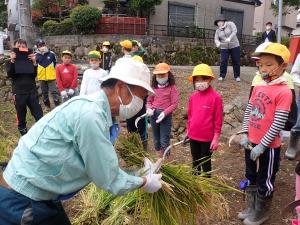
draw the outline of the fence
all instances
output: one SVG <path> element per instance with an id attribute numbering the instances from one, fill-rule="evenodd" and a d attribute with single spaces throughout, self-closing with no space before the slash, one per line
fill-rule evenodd
<path id="1" fill-rule="evenodd" d="M 124 34 L 141 35 L 164 36 L 178 37 L 193 38 L 201 39 L 205 41 L 214 41 L 215 30 L 196 27 L 179 27 L 175 26 L 159 25 L 151 24 L 147 26 L 146 24 L 128 23 L 104 23 L 102 22 L 97 29 L 96 32 L 100 34 Z M 240 34 L 242 35 L 238 35 L 241 45 L 245 44 L 250 45 L 258 45 L 261 39 L 255 36 L 247 35 Z"/>

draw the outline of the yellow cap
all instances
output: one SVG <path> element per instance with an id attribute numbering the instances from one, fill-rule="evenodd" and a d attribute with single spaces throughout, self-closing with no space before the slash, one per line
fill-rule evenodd
<path id="1" fill-rule="evenodd" d="M 93 50 L 88 53 L 88 58 L 96 58 L 101 59 L 101 55 L 99 51 Z"/>
<path id="2" fill-rule="evenodd" d="M 211 78 L 215 79 L 215 77 L 212 71 L 211 67 L 206 64 L 200 64 L 196 66 L 195 66 L 193 70 L 192 75 L 191 74 L 188 78 L 189 81 L 193 81 L 193 77 L 200 76 L 204 76 L 213 77 Z"/>
<path id="3" fill-rule="evenodd" d="M 130 49 L 132 48 L 132 42 L 129 40 L 124 40 L 120 42 L 120 45 L 125 48 Z"/>
<path id="4" fill-rule="evenodd" d="M 144 63 L 143 58 L 140 56 L 136 55 L 132 57 L 132 59 L 139 62 Z"/>
<path id="5" fill-rule="evenodd" d="M 72 54 L 69 50 L 65 50 L 61 53 L 62 57 L 64 55 L 70 55 L 72 58 Z"/>
<path id="6" fill-rule="evenodd" d="M 289 61 L 290 56 L 290 52 L 286 46 L 278 43 L 266 42 L 264 43 L 263 43 L 257 47 L 254 53 L 255 56 L 259 56 L 264 53 L 279 56 L 282 58 L 285 63 L 288 63 Z"/>
<path id="7" fill-rule="evenodd" d="M 110 46 L 110 42 L 109 41 L 105 41 L 101 44 L 104 46 Z"/>

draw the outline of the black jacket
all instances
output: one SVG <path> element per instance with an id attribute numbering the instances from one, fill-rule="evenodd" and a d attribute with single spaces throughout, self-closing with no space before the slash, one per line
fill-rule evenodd
<path id="1" fill-rule="evenodd" d="M 270 42 L 275 42 L 277 41 L 276 36 L 276 34 L 274 30 L 270 30 L 269 34 L 268 32 L 268 35 L 266 31 L 262 33 L 262 42 L 266 42 L 265 41 L 267 37 Z"/>
<path id="2" fill-rule="evenodd" d="M 36 83 L 35 78 L 37 74 L 37 68 L 35 65 L 34 70 L 35 72 L 31 74 L 21 74 L 23 73 L 17 74 L 15 72 L 15 67 L 13 62 L 12 64 L 9 60 L 6 64 L 6 68 L 7 76 L 11 79 L 12 85 L 12 93 L 15 94 L 26 94 L 36 91 Z"/>

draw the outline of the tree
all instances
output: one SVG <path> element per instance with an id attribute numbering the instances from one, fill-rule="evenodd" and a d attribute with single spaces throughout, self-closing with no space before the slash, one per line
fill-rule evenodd
<path id="1" fill-rule="evenodd" d="M 163 0 L 129 0 L 129 7 L 131 12 L 136 12 L 136 16 L 143 17 L 145 17 L 149 19 L 150 15 L 154 13 L 155 11 L 155 6 L 161 4 Z"/>
<path id="2" fill-rule="evenodd" d="M 300 4 L 299 0 L 283 0 L 283 13 L 285 14 L 289 14 L 291 11 L 299 9 L 300 5 Z M 273 0 L 273 4 L 271 6 L 273 10 L 275 15 L 279 14 L 278 13 L 278 0 Z"/>
<path id="3" fill-rule="evenodd" d="M 0 1 L 0 27 L 6 28 L 7 26 L 7 7 L 4 3 L 4 1 Z"/>

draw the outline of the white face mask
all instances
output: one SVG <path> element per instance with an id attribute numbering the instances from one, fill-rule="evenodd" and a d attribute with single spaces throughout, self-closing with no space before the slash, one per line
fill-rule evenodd
<path id="1" fill-rule="evenodd" d="M 132 99 L 130 103 L 126 105 L 124 105 L 122 100 L 119 95 L 118 97 L 120 102 L 119 115 L 122 119 L 129 119 L 136 115 L 143 107 L 143 100 L 140 98 L 132 94 L 132 93 L 129 87 L 127 86 L 128 89 L 132 97 Z"/>
<path id="2" fill-rule="evenodd" d="M 103 47 L 102 50 L 104 53 L 108 52 L 108 48 L 107 47 Z"/>
<path id="3" fill-rule="evenodd" d="M 99 67 L 99 63 L 90 63 L 91 68 L 94 69 L 98 69 Z"/>
<path id="4" fill-rule="evenodd" d="M 41 53 L 45 53 L 48 52 L 48 48 L 45 46 L 43 46 L 39 48 L 39 50 Z"/>
<path id="5" fill-rule="evenodd" d="M 156 82 L 157 80 L 158 84 L 163 85 L 167 83 L 168 81 L 168 77 L 162 78 L 160 78 L 156 77 Z"/>
<path id="6" fill-rule="evenodd" d="M 205 91 L 209 86 L 208 82 L 195 82 L 195 89 L 199 91 Z"/>

